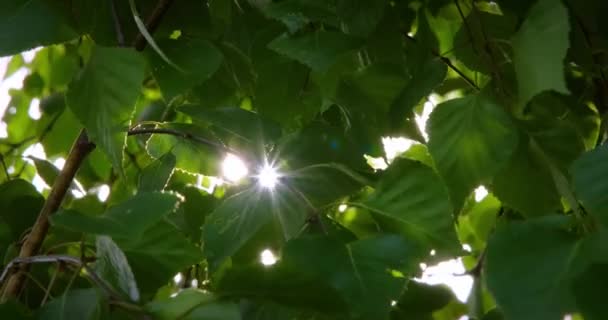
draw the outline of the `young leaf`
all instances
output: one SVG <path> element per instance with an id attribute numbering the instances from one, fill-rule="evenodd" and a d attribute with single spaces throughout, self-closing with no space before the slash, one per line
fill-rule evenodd
<path id="1" fill-rule="evenodd" d="M 518 134 L 508 114 L 495 102 L 482 95 L 473 95 L 448 101 L 437 106 L 431 115 L 429 122 L 429 140 L 428 147 L 439 172 L 446 182 L 455 208 L 459 210 L 464 200 L 474 188 L 497 173 L 507 163 L 517 146 Z"/>
<path id="2" fill-rule="evenodd" d="M 126 130 L 130 125 L 133 110 L 143 79 L 145 65 L 139 54 L 131 49 L 121 48 L 107 48 L 99 46 L 94 46 L 90 59 L 81 75 L 72 82 L 66 94 L 67 105 L 85 127 L 92 141 L 101 147 L 111 161 L 115 170 L 122 173 L 123 150 L 126 138 Z"/>

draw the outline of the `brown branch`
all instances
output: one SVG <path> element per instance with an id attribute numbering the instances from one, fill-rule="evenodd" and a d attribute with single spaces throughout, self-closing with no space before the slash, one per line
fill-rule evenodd
<path id="1" fill-rule="evenodd" d="M 481 91 L 480 90 L 479 86 L 476 85 L 474 81 L 467 76 L 452 63 L 450 59 L 446 57 L 441 55 L 437 50 L 430 48 L 430 52 L 436 57 L 438 58 L 451 69 L 455 72 L 473 88 L 477 91 Z M 405 33 L 404 35 L 406 39 L 407 39 L 415 43 L 418 43 L 417 39 Z"/>
<path id="2" fill-rule="evenodd" d="M 162 18 L 168 10 L 170 6 L 174 1 L 172 0 L 159 0 L 159 1 L 151 14 L 146 21 L 146 29 L 151 35 L 156 29 L 159 25 Z M 138 51 L 142 51 L 147 44 L 145 37 L 139 32 L 136 38 L 133 43 L 133 47 Z"/>
<path id="3" fill-rule="evenodd" d="M 89 141 L 86 131 L 83 129 L 71 149 L 65 164 L 63 168 L 52 186 L 50 193 L 41 210 L 36 221 L 33 226 L 31 231 L 26 238 L 20 250 L 19 259 L 26 259 L 36 254 L 40 248 L 49 228 L 49 217 L 58 210 L 66 194 L 79 167 L 84 159 L 95 147 L 93 143 Z M 0 300 L 3 302 L 18 295 L 23 287 L 25 278 L 24 273 L 27 269 L 27 265 L 23 265 L 20 270 L 9 277 Z"/>

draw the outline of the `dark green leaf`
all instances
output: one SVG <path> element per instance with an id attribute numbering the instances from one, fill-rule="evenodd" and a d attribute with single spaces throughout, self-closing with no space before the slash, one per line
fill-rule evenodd
<path id="1" fill-rule="evenodd" d="M 250 143 L 253 143 L 261 140 L 267 143 L 272 142 L 280 136 L 281 130 L 278 124 L 261 117 L 256 113 L 239 108 L 226 108 L 210 109 L 194 105 L 190 105 L 179 108 L 179 111 L 190 116 L 196 121 L 206 122 L 239 138 Z"/>
<path id="2" fill-rule="evenodd" d="M 217 298 L 210 293 L 194 289 L 187 289 L 179 292 L 175 297 L 168 299 L 150 302 L 146 306 L 146 310 L 156 317 L 155 319 L 165 320 L 180 319 L 187 319 L 194 320 L 198 319 L 215 320 L 237 320 L 241 319 L 239 310 L 237 305 L 230 303 L 217 301 Z"/>
<path id="3" fill-rule="evenodd" d="M 139 290 L 130 266 L 124 253 L 114 242 L 109 236 L 97 236 L 96 243 L 96 260 L 94 269 L 98 275 L 131 300 L 137 302 L 140 298 Z"/>
<path id="4" fill-rule="evenodd" d="M 101 303 L 101 299 L 96 289 L 75 289 L 67 292 L 48 303 L 38 311 L 37 316 L 38 319 L 65 320 L 87 320 L 100 319 L 102 308 Z"/>
<path id="5" fill-rule="evenodd" d="M 27 229 L 32 226 L 37 217 L 44 202 L 44 198 L 37 192 L 33 185 L 21 179 L 17 179 L 3 183 L 0 187 L 0 217 L 0 226 L 2 229 L 0 239 L 4 240 L 0 244 L 0 257 L 3 257 L 9 243 L 18 241 Z"/>
<path id="6" fill-rule="evenodd" d="M 564 314 L 575 311 L 575 301 L 570 289 L 576 276 L 585 270 L 586 266 L 593 261 L 606 261 L 608 252 L 605 248 L 605 234 L 598 234 L 582 239 L 566 230 L 571 220 L 563 216 L 552 216 L 523 222 L 515 222 L 498 229 L 488 244 L 485 267 L 486 282 L 498 305 L 503 310 L 506 319 L 531 319 L 540 320 L 561 318 Z"/>
<path id="7" fill-rule="evenodd" d="M 594 150 L 587 152 L 574 162 L 571 170 L 573 178 L 573 183 L 575 191 L 578 197 L 587 211 L 595 216 L 606 225 L 608 225 L 608 179 L 604 178 L 608 176 L 608 145 L 603 145 Z"/>
<path id="8" fill-rule="evenodd" d="M 165 188 L 172 174 L 176 164 L 176 159 L 174 155 L 169 152 L 153 162 L 145 168 L 143 170 L 140 176 L 138 188 L 138 192 L 161 191 Z"/>
<path id="9" fill-rule="evenodd" d="M 435 249 L 441 252 L 445 250 L 451 251 L 458 247 L 452 215 L 453 209 L 447 190 L 437 174 L 430 168 L 418 162 L 406 159 L 397 159 L 387 170 L 376 187 L 374 192 L 364 203 L 366 208 L 372 210 L 377 217 L 382 228 L 403 233 L 407 238 L 413 240 L 430 249 Z"/>
<path id="10" fill-rule="evenodd" d="M 117 238 L 138 238 L 142 237 L 145 230 L 155 224 L 165 216 L 176 209 L 180 200 L 178 196 L 172 193 L 150 192 L 145 193 L 140 193 L 132 197 L 128 200 L 107 210 L 103 215 L 97 216 L 86 215 L 72 211 L 64 211 L 54 215 L 51 219 L 51 223 L 56 226 L 60 226 L 73 230 L 87 233 L 107 235 Z"/>
<path id="11" fill-rule="evenodd" d="M 383 0 L 374 1 L 356 0 L 339 0 L 337 6 L 337 11 L 341 19 L 345 25 L 345 29 L 349 34 L 365 36 L 369 35 L 374 29 L 383 16 L 387 2 Z"/>
<path id="12" fill-rule="evenodd" d="M 219 69 L 223 59 L 222 54 L 213 44 L 206 40 L 200 39 L 186 39 L 182 38 L 175 40 L 170 39 L 157 41 L 157 43 L 167 57 L 182 70 L 179 70 L 165 62 L 159 55 L 154 52 L 149 53 L 153 73 L 160 86 L 165 101 L 169 102 L 175 97 L 184 91 L 191 88 L 207 79 L 215 72 Z"/>
<path id="13" fill-rule="evenodd" d="M 202 261 L 201 249 L 190 242 L 185 237 L 176 227 L 164 221 L 160 221 L 147 229 L 139 239 L 117 239 L 117 243 L 127 256 L 142 296 L 142 300 L 152 297 L 161 286 L 169 282 L 177 273 L 186 268 Z"/>
<path id="14" fill-rule="evenodd" d="M 446 182 L 454 205 L 459 210 L 465 197 L 478 185 L 489 179 L 501 169 L 508 161 L 517 146 L 518 136 L 516 129 L 508 115 L 497 103 L 482 95 L 474 95 L 447 101 L 438 105 L 431 115 L 429 125 L 429 149 L 439 172 Z"/>
<path id="15" fill-rule="evenodd" d="M 248 242 L 258 230 L 271 223 L 279 226 L 282 232 L 281 237 L 283 241 L 294 237 L 300 233 L 310 209 L 300 195 L 279 184 L 272 190 L 262 189 L 256 186 L 226 199 L 220 206 L 207 217 L 203 230 L 203 238 L 205 254 L 211 266 L 215 268 L 225 259 L 233 254 Z"/>
<path id="16" fill-rule="evenodd" d="M 513 48 L 514 54 L 513 61 L 518 83 L 519 103 L 524 105 L 537 94 L 546 90 L 553 90 L 567 94 L 564 72 L 564 61 L 569 45 L 568 33 L 570 29 L 568 14 L 565 6 L 558 0 L 539 0 L 530 10 L 526 19 L 518 32 L 513 39 Z"/>
<path id="17" fill-rule="evenodd" d="M 164 130 L 169 130 L 172 134 L 163 133 L 159 134 L 153 134 L 147 142 L 146 147 L 147 152 L 153 157 L 157 159 L 170 152 L 175 155 L 176 159 L 175 167 L 193 173 L 215 176 L 219 174 L 219 162 L 222 157 L 223 145 L 209 130 L 196 125 L 181 123 L 164 123 L 157 126 L 157 129 Z"/>
<path id="18" fill-rule="evenodd" d="M 410 281 L 407 285 L 405 292 L 397 302 L 396 309 L 393 313 L 400 319 L 432 319 L 432 313 L 443 308 L 452 301 L 456 300 L 456 298 L 450 289 L 443 285 L 428 285 L 414 281 Z"/>
<path id="19" fill-rule="evenodd" d="M 330 31 L 316 31 L 318 32 L 297 36 L 282 35 L 274 40 L 268 45 L 270 49 L 287 56 L 304 64 L 317 71 L 327 70 L 341 55 L 361 47 L 362 42 L 356 38 L 351 37 L 342 33 Z"/>
<path id="20" fill-rule="evenodd" d="M 605 297 L 600 290 L 608 285 L 608 276 L 607 272 L 608 268 L 608 264 L 593 264 L 584 271 L 580 276 L 576 278 L 573 284 L 573 293 L 580 311 L 584 317 L 584 319 L 591 320 L 599 320 L 604 318 L 606 314 L 604 306 L 605 306 Z"/>
<path id="21" fill-rule="evenodd" d="M 1 3 L 0 8 L 0 49 L 0 56 L 12 55 L 36 47 L 65 42 L 78 36 L 67 24 L 67 19 L 50 2 L 42 0 L 8 0 Z"/>
<path id="22" fill-rule="evenodd" d="M 106 48 L 95 45 L 89 61 L 82 74 L 72 82 L 66 96 L 68 106 L 88 131 L 90 138 L 107 154 L 117 172 L 122 172 L 123 149 L 126 137 L 126 130 L 130 125 L 133 110 L 143 78 L 145 64 L 139 55 L 131 49 L 119 48 Z"/>

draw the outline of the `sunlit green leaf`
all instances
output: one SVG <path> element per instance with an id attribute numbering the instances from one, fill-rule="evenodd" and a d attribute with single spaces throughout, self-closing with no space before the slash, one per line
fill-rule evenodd
<path id="1" fill-rule="evenodd" d="M 465 197 L 478 185 L 490 178 L 505 166 L 517 146 L 518 136 L 516 129 L 508 115 L 500 105 L 483 95 L 473 95 L 463 98 L 453 99 L 438 105 L 431 115 L 428 126 L 430 140 L 428 146 L 439 172 L 446 182 L 454 205 L 459 210 Z"/>
<path id="2" fill-rule="evenodd" d="M 118 172 L 122 171 L 123 150 L 126 137 L 126 130 L 130 125 L 134 105 L 139 94 L 139 90 L 143 80 L 145 64 L 139 55 L 132 50 L 121 48 L 108 48 L 96 46 L 91 54 L 90 60 L 80 76 L 72 82 L 66 96 L 68 106 L 88 131 L 90 137 L 109 157 L 114 167 Z"/>

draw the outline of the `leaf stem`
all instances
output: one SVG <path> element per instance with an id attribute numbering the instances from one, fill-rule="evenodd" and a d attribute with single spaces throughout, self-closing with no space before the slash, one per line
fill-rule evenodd
<path id="1" fill-rule="evenodd" d="M 443 63 L 455 72 L 466 82 L 473 88 L 477 91 L 480 91 L 479 85 L 478 87 L 475 83 L 475 82 L 466 75 L 454 65 L 450 59 L 446 57 L 441 55 L 439 52 L 434 49 L 430 49 L 431 53 L 436 57 L 440 59 Z M 415 43 L 418 43 L 417 39 L 411 36 L 406 33 L 404 33 L 404 37 L 409 40 Z"/>

